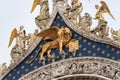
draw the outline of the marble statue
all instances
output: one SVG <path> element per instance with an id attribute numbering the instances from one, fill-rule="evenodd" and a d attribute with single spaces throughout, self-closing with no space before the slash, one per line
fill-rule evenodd
<path id="1" fill-rule="evenodd" d="M 14 39 L 16 38 L 16 43 L 12 49 L 11 52 L 10 56 L 11 54 L 11 60 L 12 58 L 11 63 L 12 64 L 16 62 L 24 55 L 26 54 L 22 54 L 26 51 L 24 50 L 27 50 L 27 46 L 26 41 L 27 40 L 26 37 L 26 33 L 24 29 L 24 27 L 25 26 L 21 25 L 19 30 L 18 30 L 15 28 L 13 29 L 11 34 L 8 47 L 10 47 Z"/>
<path id="2" fill-rule="evenodd" d="M 36 26 L 37 24 L 40 29 L 44 29 L 46 25 L 47 20 L 49 17 L 49 9 L 48 0 L 34 0 L 34 2 L 32 6 L 31 12 L 33 12 L 37 5 L 40 5 L 41 9 L 40 7 L 40 13 L 35 19 L 36 24 Z"/>
<path id="3" fill-rule="evenodd" d="M 78 23 L 79 21 L 80 13 L 81 13 L 83 9 L 82 4 L 80 1 L 81 0 L 72 0 L 71 6 L 72 5 L 71 9 L 69 11 L 69 19 L 72 20 L 73 23 Z"/>
<path id="4" fill-rule="evenodd" d="M 34 0 L 34 2 L 32 6 L 31 12 L 33 12 L 37 5 L 40 5 L 41 9 L 40 7 L 40 14 L 39 15 L 41 19 L 44 19 L 48 17 L 49 15 L 49 11 L 48 0 Z"/>
<path id="5" fill-rule="evenodd" d="M 103 14 L 106 13 L 108 13 L 115 21 L 115 19 L 108 7 L 105 1 L 100 1 L 100 2 L 102 5 L 101 6 L 97 5 L 95 5 L 95 7 L 97 10 L 97 12 L 95 16 L 95 19 L 98 19 L 105 20 Z"/>
<path id="6" fill-rule="evenodd" d="M 92 23 L 92 16 L 91 18 L 90 14 L 86 13 L 85 14 L 82 18 L 81 16 L 80 19 L 79 26 L 83 28 L 81 29 L 87 32 L 90 32 L 90 30 Z"/>
<path id="7" fill-rule="evenodd" d="M 108 7 L 105 1 L 100 1 L 101 5 L 102 6 L 96 5 L 95 6 L 96 10 L 97 8 L 97 12 L 94 19 L 97 19 L 98 20 L 98 24 L 96 28 L 92 31 L 90 32 L 94 32 L 93 33 L 101 38 L 105 38 L 110 39 L 109 36 L 109 28 L 107 22 L 104 18 L 103 14 L 106 13 L 108 13 L 115 21 L 115 19 Z"/>
<path id="8" fill-rule="evenodd" d="M 24 27 L 25 26 L 21 25 L 19 30 L 18 30 L 15 28 L 13 29 L 11 34 L 8 47 L 10 47 L 14 39 L 15 37 L 16 39 L 16 47 L 19 48 L 19 52 L 21 52 L 26 49 L 26 33 L 24 29 Z"/>

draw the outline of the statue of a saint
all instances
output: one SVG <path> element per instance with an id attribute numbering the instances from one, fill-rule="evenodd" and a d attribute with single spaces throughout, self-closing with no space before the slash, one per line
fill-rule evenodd
<path id="1" fill-rule="evenodd" d="M 69 15 L 69 20 L 70 18 L 73 22 L 74 23 L 78 23 L 79 21 L 80 13 L 81 13 L 83 9 L 82 2 L 81 4 L 80 0 L 72 0 L 72 4 L 71 2 L 72 7 L 71 7 Z"/>
<path id="2" fill-rule="evenodd" d="M 8 47 L 10 47 L 14 39 L 15 37 L 16 39 L 16 45 L 15 45 L 19 53 L 20 50 L 20 52 L 26 49 L 25 42 L 26 44 L 26 35 L 23 24 L 22 27 L 21 25 L 19 30 L 18 30 L 15 28 L 13 29 L 11 35 Z"/>
<path id="3" fill-rule="evenodd" d="M 48 0 L 34 0 L 34 2 L 32 6 L 31 12 L 33 12 L 37 5 L 40 5 L 40 11 L 39 15 L 35 18 L 36 25 L 41 29 L 44 29 L 46 25 L 47 21 L 49 18 L 49 11 Z"/>
<path id="4" fill-rule="evenodd" d="M 98 19 L 105 20 L 103 14 L 106 13 L 108 13 L 115 21 L 115 19 L 110 10 L 105 1 L 100 1 L 101 5 L 102 6 L 96 5 L 95 6 L 96 10 L 97 8 L 97 12 L 95 16 L 95 19 Z"/>

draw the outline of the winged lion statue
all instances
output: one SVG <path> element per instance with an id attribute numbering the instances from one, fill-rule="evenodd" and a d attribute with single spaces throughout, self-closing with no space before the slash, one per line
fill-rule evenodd
<path id="1" fill-rule="evenodd" d="M 72 33 L 69 28 L 60 28 L 60 29 L 56 27 L 53 27 L 49 28 L 45 30 L 44 30 L 37 34 L 37 36 L 42 37 L 43 37 L 44 40 L 54 40 L 49 42 L 48 42 L 43 45 L 42 48 L 42 53 L 40 55 L 40 59 L 44 59 L 43 55 L 46 53 L 47 53 L 49 59 L 51 56 L 50 54 L 51 50 L 52 49 L 59 49 L 61 54 L 62 50 L 63 52 L 62 48 L 65 46 L 69 48 L 69 52 L 71 52 L 75 51 L 79 49 L 79 41 L 75 39 L 71 39 L 72 35 Z"/>

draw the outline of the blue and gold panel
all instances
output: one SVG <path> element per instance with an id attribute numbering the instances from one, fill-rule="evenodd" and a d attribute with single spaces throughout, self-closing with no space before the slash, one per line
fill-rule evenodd
<path id="1" fill-rule="evenodd" d="M 73 56 L 71 52 L 70 54 L 67 47 L 66 49 L 64 46 L 63 50 L 67 53 L 66 60 L 67 58 L 76 57 L 90 56 L 97 57 L 102 57 L 111 59 L 115 60 L 119 60 L 120 58 L 120 49 L 109 45 L 96 42 L 93 41 L 83 37 L 83 36 L 80 35 L 75 32 L 71 29 L 73 35 L 72 38 L 75 39 L 79 40 L 79 43 L 80 49 L 77 51 L 75 56 Z M 30 56 L 29 54 L 27 58 L 26 58 L 14 69 L 3 78 L 3 80 L 17 80 L 21 77 L 30 72 L 42 66 L 43 66 L 42 63 L 41 64 L 39 57 L 40 59 L 41 47 L 48 41 L 41 41 L 37 46 L 31 53 Z M 53 26 L 58 26 L 59 28 L 63 27 L 67 27 L 67 26 L 59 14 L 58 12 L 56 16 L 56 17 L 52 25 Z M 57 50 L 52 50 L 51 52 L 52 56 L 53 54 L 57 56 L 56 57 L 55 61 L 59 61 L 62 60 L 62 59 L 59 53 L 59 50 L 55 49 Z M 46 65 L 52 63 L 52 60 L 47 59 L 47 57 L 45 54 L 46 61 L 45 63 Z M 39 54 L 34 61 L 30 64 L 28 64 L 31 59 L 33 59 L 34 56 L 35 58 L 37 51 Z"/>

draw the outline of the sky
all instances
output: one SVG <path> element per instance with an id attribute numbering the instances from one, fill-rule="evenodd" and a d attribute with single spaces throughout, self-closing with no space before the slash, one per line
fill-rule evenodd
<path id="1" fill-rule="evenodd" d="M 15 45 L 15 41 L 14 39 L 13 43 L 10 48 L 8 48 L 8 44 L 11 33 L 11 31 L 15 28 L 20 29 L 18 28 L 22 25 L 24 25 L 25 29 L 28 35 L 28 33 L 33 33 L 35 29 L 40 29 L 36 26 L 35 21 L 35 17 L 39 14 L 40 8 L 38 5 L 36 9 L 35 9 L 33 13 L 30 13 L 33 1 L 34 0 L 1 0 L 0 3 L 0 11 L 1 9 L 0 14 L 0 64 L 5 63 L 3 62 L 7 63 L 8 66 L 10 63 L 11 58 L 10 55 L 12 47 Z M 109 8 L 116 20 L 115 21 L 107 14 L 105 14 L 105 18 L 108 22 L 108 25 L 109 27 L 114 29 L 117 30 L 120 28 L 120 7 L 118 7 L 120 2 L 120 0 L 105 0 Z M 81 0 L 81 1 L 83 5 L 83 10 L 81 14 L 82 15 L 87 12 L 88 13 L 94 18 L 94 16 L 96 12 L 95 6 L 96 4 L 100 5 L 100 0 Z M 49 0 L 49 4 L 50 12 L 52 12 L 52 0 Z M 94 26 L 97 25 L 97 21 L 95 20 L 93 20 L 93 24 L 92 27 L 96 27 Z M 68 2 L 70 5 L 71 1 L 72 0 L 67 0 L 70 2 Z"/>

